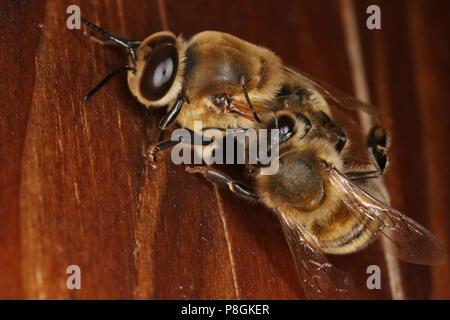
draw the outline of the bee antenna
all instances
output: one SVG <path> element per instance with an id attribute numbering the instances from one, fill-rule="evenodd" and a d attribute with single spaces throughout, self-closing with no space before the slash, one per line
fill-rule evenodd
<path id="1" fill-rule="evenodd" d="M 241 84 L 244 94 L 246 100 L 252 112 L 254 117 L 257 122 L 261 123 L 261 121 L 258 116 L 255 109 L 254 108 L 248 95 L 248 94 L 245 83 L 245 78 L 243 75 L 241 78 Z"/>
<path id="2" fill-rule="evenodd" d="M 112 35 L 103 29 L 84 18 L 80 17 L 81 21 L 89 27 L 99 32 L 112 41 L 126 48 L 131 55 L 134 66 L 136 61 L 136 56 L 134 48 L 127 42 L 116 37 Z"/>
<path id="3" fill-rule="evenodd" d="M 120 73 L 124 71 L 131 71 L 135 72 L 136 71 L 135 68 L 134 68 L 130 66 L 126 66 L 112 72 L 109 74 L 96 86 L 85 96 L 84 95 L 84 100 L 86 101 L 89 99 L 100 89 L 110 80 L 115 76 Z"/>

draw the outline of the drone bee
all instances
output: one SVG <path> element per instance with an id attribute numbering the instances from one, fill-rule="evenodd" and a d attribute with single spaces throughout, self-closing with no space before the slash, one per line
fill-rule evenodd
<path id="1" fill-rule="evenodd" d="M 207 31 L 199 33 L 187 42 L 169 31 L 159 32 L 151 35 L 142 41 L 128 41 L 117 38 L 82 17 L 82 22 L 106 37 L 107 41 L 91 36 L 96 42 L 123 46 L 129 51 L 129 65 L 114 71 L 110 74 L 85 96 L 85 101 L 90 98 L 114 76 L 124 71 L 128 72 L 128 86 L 134 96 L 147 107 L 171 106 L 160 122 L 159 143 L 151 147 L 148 154 L 153 161 L 157 152 L 172 147 L 181 141 L 163 140 L 165 132 L 170 124 L 176 121 L 182 127 L 194 131 L 194 121 L 201 120 L 204 129 L 210 128 L 233 129 L 240 128 L 245 129 L 258 127 L 261 115 L 282 108 L 280 101 L 288 101 L 296 105 L 311 106 L 317 111 L 321 111 L 325 122 L 331 115 L 325 97 L 332 100 L 341 107 L 359 109 L 374 113 L 374 109 L 307 75 L 293 70 L 282 63 L 281 59 L 268 49 L 252 44 L 226 33 Z M 342 143 L 346 142 L 343 131 L 340 137 Z"/>
<path id="2" fill-rule="evenodd" d="M 442 264 L 446 259 L 446 251 L 435 237 L 426 229 L 388 205 L 389 199 L 386 191 L 375 178 L 384 173 L 387 162 L 386 148 L 387 138 L 385 130 L 375 125 L 370 131 L 367 138 L 367 145 L 369 156 L 376 170 L 366 170 L 349 167 L 344 161 L 345 157 L 341 140 L 333 140 L 323 134 L 323 119 L 316 115 L 305 116 L 305 108 L 292 107 L 277 111 L 273 115 L 265 114 L 260 128 L 267 129 L 279 128 L 278 150 L 279 171 L 272 175 L 262 175 L 258 169 L 253 170 L 254 180 L 254 188 L 234 180 L 220 171 L 206 167 L 186 167 L 188 172 L 201 174 L 211 182 L 227 188 L 240 196 L 261 202 L 277 214 L 292 254 L 306 297 L 311 299 L 352 298 L 352 285 L 351 276 L 329 263 L 325 254 L 343 255 L 362 250 L 379 237 L 387 238 L 393 245 L 388 247 L 389 253 L 407 262 L 427 265 Z"/>

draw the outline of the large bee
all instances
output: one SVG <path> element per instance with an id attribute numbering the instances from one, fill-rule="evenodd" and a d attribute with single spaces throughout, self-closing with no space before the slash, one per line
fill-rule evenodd
<path id="1" fill-rule="evenodd" d="M 308 108 L 290 107 L 264 116 L 260 129 L 279 129 L 278 158 L 271 161 L 279 161 L 279 171 L 272 175 L 260 175 L 261 166 L 252 169 L 254 177 L 254 189 L 233 179 L 218 170 L 206 167 L 187 167 L 189 173 L 200 173 L 211 182 L 227 188 L 240 196 L 261 202 L 276 213 L 282 226 L 297 268 L 305 294 L 309 299 L 351 298 L 353 284 L 350 276 L 329 263 L 325 254 L 344 255 L 364 249 L 378 237 L 387 238 L 393 245 L 388 247 L 389 253 L 405 261 L 418 264 L 431 265 L 444 263 L 446 259 L 446 251 L 439 242 L 428 230 L 389 206 L 389 199 L 386 191 L 377 179 L 372 179 L 384 173 L 387 161 L 386 148 L 387 138 L 385 130 L 378 126 L 373 127 L 368 134 L 367 141 L 368 153 L 376 170 L 349 167 L 345 161 L 346 155 L 341 140 L 331 138 L 324 133 L 323 119 L 316 113 L 311 113 Z M 326 128 L 336 130 L 337 125 L 331 126 L 331 121 Z"/>
<path id="2" fill-rule="evenodd" d="M 167 31 L 154 33 L 142 41 L 128 41 L 117 38 L 82 17 L 83 23 L 105 36 L 109 40 L 102 40 L 91 35 L 92 39 L 103 44 L 119 45 L 127 48 L 129 55 L 129 65 L 114 71 L 110 74 L 85 96 L 85 100 L 89 99 L 114 76 L 122 72 L 127 72 L 129 89 L 138 100 L 147 107 L 160 107 L 169 105 L 168 111 L 160 122 L 159 142 L 150 148 L 148 154 L 153 161 L 157 152 L 172 147 L 181 141 L 163 140 L 165 130 L 175 121 L 182 127 L 194 131 L 194 121 L 202 120 L 203 130 L 210 128 L 230 129 L 241 128 L 256 128 L 264 114 L 282 108 L 280 101 L 288 101 L 293 104 L 313 107 L 315 111 L 321 112 L 323 121 L 329 123 L 330 111 L 324 96 L 343 107 L 362 109 L 373 114 L 374 109 L 303 73 L 297 72 L 284 65 L 279 57 L 269 50 L 225 33 L 210 31 L 201 32 L 188 41 Z M 339 138 L 343 146 L 346 137 L 341 131 Z"/>

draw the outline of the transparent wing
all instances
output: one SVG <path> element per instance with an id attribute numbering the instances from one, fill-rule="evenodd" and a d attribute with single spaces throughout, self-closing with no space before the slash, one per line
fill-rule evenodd
<path id="1" fill-rule="evenodd" d="M 393 245 L 386 248 L 387 252 L 403 260 L 411 263 L 427 265 L 436 265 L 445 263 L 447 254 L 445 249 L 432 233 L 411 219 L 385 204 L 374 198 L 334 168 L 328 168 L 330 182 L 341 192 L 342 199 L 351 210 L 348 210 L 356 215 L 362 222 L 368 219 L 379 221 L 377 229 L 371 231 L 380 236 L 388 239 Z"/>
<path id="2" fill-rule="evenodd" d="M 306 231 L 288 215 L 281 213 L 283 212 L 276 211 L 292 254 L 305 295 L 309 299 L 352 299 L 353 282 L 351 276 L 330 264 L 318 245 L 314 237 Z"/>
<path id="3" fill-rule="evenodd" d="M 299 83 L 303 85 L 308 88 L 317 90 L 325 96 L 330 98 L 341 107 L 346 109 L 357 110 L 362 110 L 367 113 L 375 117 L 380 117 L 380 114 L 373 105 L 363 102 L 352 96 L 348 94 L 344 93 L 330 85 L 319 80 L 303 72 L 297 71 L 293 69 L 288 67 L 284 67 L 285 71 L 289 73 L 297 78 Z"/>

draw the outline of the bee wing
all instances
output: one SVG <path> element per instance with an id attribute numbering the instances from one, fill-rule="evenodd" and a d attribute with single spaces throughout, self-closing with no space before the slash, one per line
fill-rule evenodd
<path id="1" fill-rule="evenodd" d="M 445 249 L 432 233 L 414 221 L 387 205 L 374 198 L 333 167 L 328 170 L 331 183 L 336 186 L 342 195 L 342 199 L 355 215 L 363 222 L 368 218 L 379 222 L 377 230 L 371 230 L 372 232 L 388 239 L 393 245 L 387 247 L 386 251 L 402 260 L 412 263 L 427 265 L 436 265 L 445 263 L 447 254 Z"/>
<path id="2" fill-rule="evenodd" d="M 289 216 L 277 210 L 276 212 L 281 224 L 292 255 L 293 256 L 297 271 L 305 294 L 308 299 L 352 299 L 353 282 L 351 276 L 330 264 L 324 254 L 320 249 L 314 237 L 305 230 Z"/>
<path id="3" fill-rule="evenodd" d="M 296 77 L 301 84 L 308 88 L 317 90 L 326 96 L 330 98 L 341 107 L 347 109 L 358 110 L 362 110 L 367 113 L 375 117 L 380 117 L 380 114 L 372 104 L 365 103 L 352 96 L 341 91 L 328 84 L 317 79 L 303 72 L 297 71 L 292 69 L 288 67 L 284 67 L 285 71 Z"/>

